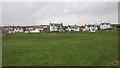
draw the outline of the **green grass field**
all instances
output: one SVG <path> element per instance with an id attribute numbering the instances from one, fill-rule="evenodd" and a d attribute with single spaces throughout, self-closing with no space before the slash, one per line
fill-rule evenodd
<path id="1" fill-rule="evenodd" d="M 86 32 L 74 33 L 49 33 L 31 34 L 24 34 L 22 33 L 18 34 L 14 34 L 7 36 L 3 36 L 3 58 L 3 66 L 109 66 L 114 65 L 114 63 L 118 61 L 118 33 L 116 32 L 112 32 L 100 32 L 90 33 Z"/>

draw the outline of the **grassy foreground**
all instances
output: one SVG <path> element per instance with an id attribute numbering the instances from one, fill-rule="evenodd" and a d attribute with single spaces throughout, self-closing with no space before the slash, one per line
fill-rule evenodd
<path id="1" fill-rule="evenodd" d="M 14 34 L 7 36 L 3 36 L 3 66 L 104 66 L 113 65 L 118 59 L 118 37 L 117 32 L 100 32 L 92 33 L 83 32 L 79 33 L 50 33 L 32 34 Z"/>

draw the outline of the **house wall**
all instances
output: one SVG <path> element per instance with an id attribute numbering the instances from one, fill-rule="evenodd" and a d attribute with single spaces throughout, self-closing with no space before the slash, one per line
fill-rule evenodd
<path id="1" fill-rule="evenodd" d="M 50 32 L 55 31 L 59 31 L 59 32 L 63 31 L 62 26 L 61 28 L 54 26 L 50 26 Z"/>
<path id="2" fill-rule="evenodd" d="M 21 27 L 10 27 L 9 29 L 9 33 L 13 33 L 24 32 L 23 28 Z"/>
<path id="3" fill-rule="evenodd" d="M 110 29 L 111 27 L 111 25 L 109 25 L 103 24 L 105 25 L 100 25 L 100 29 Z"/>
<path id="4" fill-rule="evenodd" d="M 69 31 L 80 31 L 79 26 L 77 29 L 68 27 L 66 30 Z"/>
<path id="5" fill-rule="evenodd" d="M 36 30 L 31 30 L 30 33 L 39 33 L 40 32 L 39 29 L 34 29 Z"/>
<path id="6" fill-rule="evenodd" d="M 82 31 L 94 32 L 96 32 L 98 29 L 98 27 L 94 26 L 89 26 L 91 27 L 85 26 L 85 29 Z"/>
<path id="7" fill-rule="evenodd" d="M 98 29 L 98 27 L 90 27 L 90 31 L 88 32 L 96 32 Z"/>
<path id="8" fill-rule="evenodd" d="M 54 31 L 58 31 L 57 27 L 58 28 L 59 27 L 54 26 L 50 26 L 50 32 Z"/>

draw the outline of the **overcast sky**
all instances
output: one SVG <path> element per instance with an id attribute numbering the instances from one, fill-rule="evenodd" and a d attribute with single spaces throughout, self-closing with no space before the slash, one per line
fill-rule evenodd
<path id="1" fill-rule="evenodd" d="M 64 25 L 73 24 L 80 25 L 93 23 L 98 24 L 102 21 L 108 21 L 112 23 L 118 23 L 118 3 L 116 2 L 3 2 L 2 5 L 2 24 L 5 25 L 34 25 L 49 24 L 51 22 L 63 22 Z"/>

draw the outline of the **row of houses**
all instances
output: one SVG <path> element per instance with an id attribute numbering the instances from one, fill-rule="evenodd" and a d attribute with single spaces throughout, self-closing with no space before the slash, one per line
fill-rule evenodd
<path id="1" fill-rule="evenodd" d="M 79 31 L 96 32 L 97 30 L 109 30 L 113 28 L 112 25 L 109 22 L 101 22 L 100 25 L 97 25 L 97 24 L 86 24 L 84 26 L 77 26 L 77 25 L 68 25 L 68 26 L 63 26 L 63 24 L 62 23 L 50 23 L 50 32 L 54 31 L 63 32 L 63 31 L 75 31 L 75 32 L 79 32 Z M 65 27 L 66 27 L 66 28 Z M 65 29 L 64 29 L 65 28 Z"/>
<path id="2" fill-rule="evenodd" d="M 2 27 L 5 28 L 3 29 L 9 32 L 7 33 L 23 33 L 21 32 L 28 33 L 32 33 L 45 32 L 43 31 L 50 32 L 64 32 L 68 31 L 68 32 L 72 31 L 77 32 L 82 31 L 91 32 L 95 32 L 99 30 L 109 30 L 113 28 L 114 27 L 116 26 L 111 26 L 113 25 L 108 22 L 101 22 L 99 25 L 95 24 L 85 24 L 84 26 L 72 25 L 64 26 L 62 22 L 50 22 L 50 25 L 40 25 L 26 26 L 6 26 Z"/>

